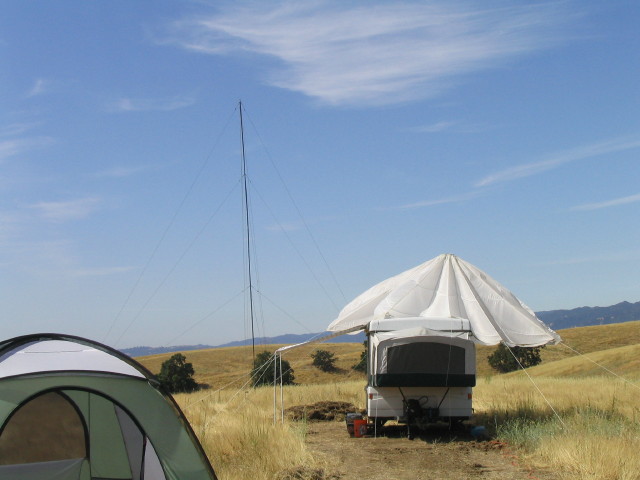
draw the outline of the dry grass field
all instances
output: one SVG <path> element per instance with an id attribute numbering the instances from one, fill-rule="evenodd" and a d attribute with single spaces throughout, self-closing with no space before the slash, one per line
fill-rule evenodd
<path id="1" fill-rule="evenodd" d="M 597 480 L 640 480 L 640 367 L 640 322 L 571 329 L 559 332 L 570 347 L 586 355 L 578 356 L 564 345 L 544 348 L 542 365 L 527 370 L 531 379 L 521 371 L 499 376 L 484 366 L 490 348 L 478 348 L 478 384 L 474 390 L 475 414 L 471 424 L 485 426 L 490 435 L 516 455 L 519 463 L 539 473 L 530 478 Z M 337 460 L 316 450 L 317 432 L 305 421 L 274 422 L 274 393 L 272 388 L 247 388 L 251 348 L 241 347 L 185 352 L 188 361 L 194 364 L 197 382 L 209 384 L 209 389 L 176 397 L 201 440 L 220 479 L 321 480 L 358 478 L 336 464 Z M 323 344 L 293 350 L 285 357 L 292 365 L 298 385 L 285 387 L 283 393 L 286 406 L 310 405 L 320 401 L 342 401 L 364 408 L 364 376 L 350 370 L 362 351 L 362 344 Z M 389 460 L 383 467 L 398 479 L 423 478 L 399 473 L 403 471 L 397 463 L 426 454 L 405 440 L 365 444 Z M 335 352 L 340 370 L 336 373 L 322 373 L 311 365 L 310 354 L 319 348 Z M 472 455 L 473 449 L 435 439 L 432 446 L 445 456 Z M 137 359 L 155 373 L 171 353 Z M 346 433 L 334 439 L 336 452 L 354 447 Z M 490 465 L 484 471 L 485 478 L 493 478 Z M 512 472 L 507 478 L 528 478 Z M 277 345 L 258 348 L 272 352 Z M 448 478 L 461 478 L 459 473 L 452 473 Z M 494 470 L 497 479 L 500 474 L 497 465 Z"/>

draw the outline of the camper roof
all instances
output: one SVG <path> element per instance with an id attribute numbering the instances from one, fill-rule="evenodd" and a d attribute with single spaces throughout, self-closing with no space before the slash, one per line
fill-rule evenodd
<path id="1" fill-rule="evenodd" d="M 471 332 L 469 320 L 460 318 L 435 318 L 411 317 L 409 318 L 395 318 L 376 320 L 371 321 L 368 326 L 368 332 L 381 332 L 402 330 L 422 327 L 432 330 L 452 332 Z"/>

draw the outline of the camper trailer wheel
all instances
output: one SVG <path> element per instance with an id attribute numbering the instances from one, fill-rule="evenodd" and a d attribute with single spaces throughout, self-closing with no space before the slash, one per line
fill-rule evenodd
<path id="1" fill-rule="evenodd" d="M 449 430 L 452 431 L 461 431 L 465 430 L 465 428 L 462 422 L 466 419 L 464 418 L 449 418 Z"/>
<path id="2" fill-rule="evenodd" d="M 386 418 L 382 418 L 374 417 L 372 419 L 375 425 L 375 429 L 378 430 L 382 428 L 386 422 L 387 420 Z"/>

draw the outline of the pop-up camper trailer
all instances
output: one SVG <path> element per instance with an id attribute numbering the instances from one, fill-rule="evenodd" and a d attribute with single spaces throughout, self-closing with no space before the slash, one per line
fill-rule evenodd
<path id="1" fill-rule="evenodd" d="M 335 334 L 364 330 L 368 336 L 367 415 L 370 420 L 380 424 L 389 419 L 420 425 L 440 420 L 457 421 L 470 417 L 472 411 L 472 388 L 475 384 L 475 344 L 494 345 L 502 342 L 511 347 L 516 346 L 531 347 L 560 342 L 560 337 L 540 321 L 533 312 L 508 290 L 476 267 L 451 254 L 444 254 L 375 285 L 346 305 L 327 329 Z"/>
<path id="2" fill-rule="evenodd" d="M 163 392 L 151 374 L 135 361 L 108 347 L 81 338 L 54 334 L 42 334 L 16 338 L 0 343 L 0 479 L 8 480 L 215 480 L 216 476 L 191 428 L 171 396 Z"/>
<path id="3" fill-rule="evenodd" d="M 448 318 L 408 318 L 402 320 L 392 319 L 371 321 L 367 328 L 368 344 L 368 382 L 366 388 L 368 417 L 381 425 L 387 420 L 393 419 L 420 426 L 439 420 L 458 422 L 469 418 L 472 413 L 472 387 L 476 384 L 475 345 L 470 339 L 471 332 L 468 320 Z"/>

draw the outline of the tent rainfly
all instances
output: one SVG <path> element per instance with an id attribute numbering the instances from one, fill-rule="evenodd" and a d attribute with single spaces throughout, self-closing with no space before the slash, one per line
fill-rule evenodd
<path id="1" fill-rule="evenodd" d="M 537 318 L 534 312 L 517 298 L 507 289 L 478 268 L 452 254 L 442 254 L 418 266 L 378 283 L 357 297 L 344 307 L 337 318 L 329 325 L 328 330 L 335 332 L 353 330 L 359 327 L 363 330 L 374 320 L 449 318 L 468 319 L 471 331 L 471 340 L 478 344 L 493 345 L 502 342 L 511 347 L 516 346 L 530 347 L 560 343 L 560 337 Z"/>
<path id="2" fill-rule="evenodd" d="M 215 480 L 216 476 L 190 426 L 172 397 L 163 391 L 151 373 L 132 359 L 109 347 L 78 337 L 56 334 L 35 334 L 0 342 L 0 479 L 10 480 Z"/>

